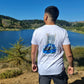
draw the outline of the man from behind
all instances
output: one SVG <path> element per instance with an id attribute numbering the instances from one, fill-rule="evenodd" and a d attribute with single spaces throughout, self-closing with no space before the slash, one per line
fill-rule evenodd
<path id="1" fill-rule="evenodd" d="M 31 54 L 32 64 L 32 68 L 33 72 L 36 72 L 37 70 L 37 66 L 38 66 L 39 80 L 39 84 L 50 84 L 52 78 L 54 82 L 54 84 L 67 84 L 67 80 L 68 78 L 65 72 L 63 57 L 64 51 L 66 56 L 66 57 L 69 64 L 68 69 L 68 74 L 73 74 L 74 70 L 73 65 L 73 55 L 72 55 L 70 43 L 67 32 L 66 30 L 56 25 L 55 24 L 56 21 L 58 16 L 59 16 L 59 11 L 57 7 L 53 6 L 50 6 L 45 9 L 44 19 L 45 25 L 36 29 L 33 34 L 32 41 L 31 40 L 32 46 Z M 36 56 L 38 50 L 38 65 L 36 63 Z"/>

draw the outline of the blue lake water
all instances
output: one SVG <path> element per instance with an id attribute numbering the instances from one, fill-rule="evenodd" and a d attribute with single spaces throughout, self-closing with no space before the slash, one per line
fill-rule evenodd
<path id="1" fill-rule="evenodd" d="M 24 41 L 25 44 L 23 45 L 30 46 L 31 45 L 31 41 L 32 35 L 34 30 L 22 30 L 20 31 L 4 31 L 0 32 L 0 49 L 3 47 L 8 48 L 12 46 L 9 44 L 13 43 L 12 44 L 16 43 L 17 39 L 18 41 L 20 36 L 24 39 Z M 81 34 L 68 31 L 69 38 L 72 46 L 84 46 L 84 34 Z"/>

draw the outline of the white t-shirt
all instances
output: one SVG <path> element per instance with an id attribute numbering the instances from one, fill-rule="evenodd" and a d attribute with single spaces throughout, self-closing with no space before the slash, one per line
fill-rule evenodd
<path id="1" fill-rule="evenodd" d="M 36 29 L 33 34 L 32 40 L 31 43 L 35 45 L 38 45 L 38 71 L 40 75 L 55 75 L 59 74 L 64 70 L 64 66 L 63 57 L 64 51 L 62 47 L 62 45 L 69 45 L 70 43 L 67 32 L 65 29 L 58 27 L 60 26 L 54 25 L 45 25 L 41 27 Z"/>

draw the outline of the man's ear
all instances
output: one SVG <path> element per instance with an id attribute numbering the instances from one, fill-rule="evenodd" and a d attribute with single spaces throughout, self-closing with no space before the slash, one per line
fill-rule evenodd
<path id="1" fill-rule="evenodd" d="M 48 21 L 47 20 L 48 18 L 48 14 L 46 12 L 44 15 L 44 20 Z"/>

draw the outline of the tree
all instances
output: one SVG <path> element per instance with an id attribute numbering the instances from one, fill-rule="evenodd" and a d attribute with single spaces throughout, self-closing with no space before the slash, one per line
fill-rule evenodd
<path id="1" fill-rule="evenodd" d="M 28 61 L 26 57 L 26 54 L 28 54 L 28 49 L 29 48 L 25 49 L 25 46 L 23 46 L 23 40 L 20 36 L 19 41 L 18 40 L 16 44 L 12 44 L 11 43 L 12 47 L 8 49 L 3 48 L 3 50 L 0 50 L 0 52 L 6 53 L 7 54 L 7 58 L 6 62 L 11 63 L 12 63 L 13 66 L 17 66 L 22 65 L 25 63 L 28 63 Z"/>

